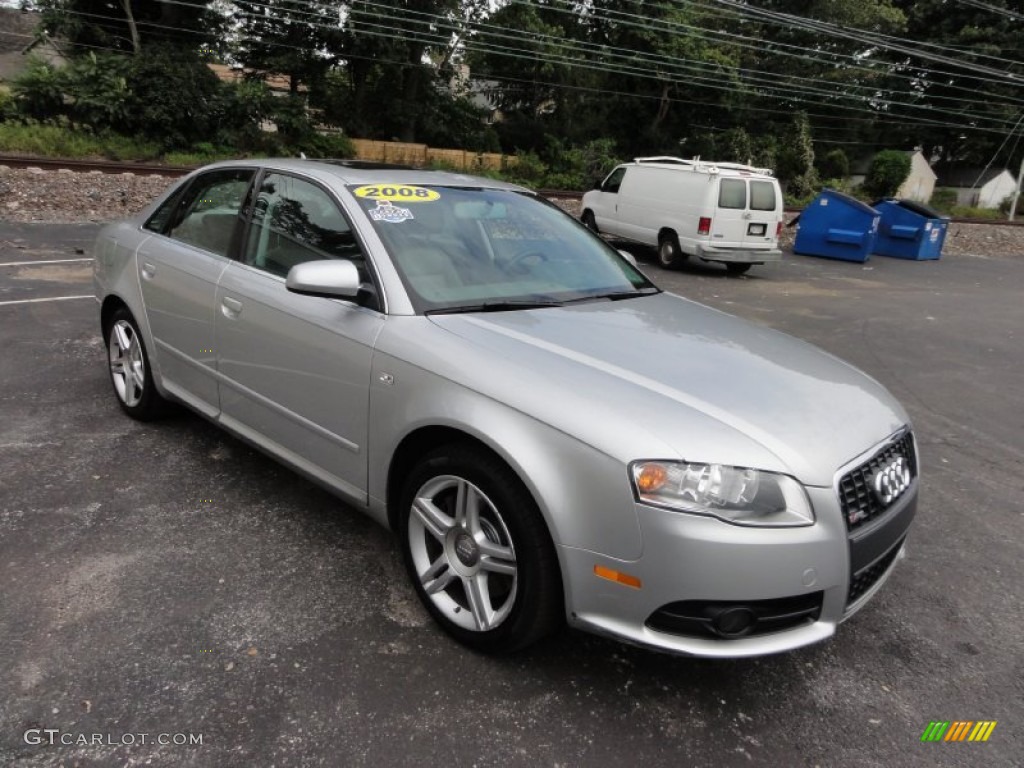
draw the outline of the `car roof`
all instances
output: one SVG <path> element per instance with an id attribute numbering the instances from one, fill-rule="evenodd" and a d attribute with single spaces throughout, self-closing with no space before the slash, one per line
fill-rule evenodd
<path id="1" fill-rule="evenodd" d="M 311 174 L 323 179 L 339 180 L 344 184 L 370 184 L 374 183 L 413 184 L 452 186 L 467 186 L 520 191 L 528 191 L 524 187 L 506 182 L 467 174 L 414 168 L 407 166 L 352 160 L 317 160 L 301 158 L 248 158 L 218 162 L 198 169 L 202 171 L 215 168 L 242 167 L 271 168 L 284 171 Z"/>

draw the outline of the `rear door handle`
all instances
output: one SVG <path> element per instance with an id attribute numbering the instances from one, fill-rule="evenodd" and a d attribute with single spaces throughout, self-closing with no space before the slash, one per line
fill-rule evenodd
<path id="1" fill-rule="evenodd" d="M 233 318 L 237 317 L 241 313 L 243 306 L 241 302 L 230 297 L 226 296 L 222 298 L 222 309 L 223 313 L 226 317 Z"/>
<path id="2" fill-rule="evenodd" d="M 155 276 L 156 272 L 156 266 L 149 262 L 143 262 L 141 269 L 141 275 L 144 279 L 151 280 Z"/>

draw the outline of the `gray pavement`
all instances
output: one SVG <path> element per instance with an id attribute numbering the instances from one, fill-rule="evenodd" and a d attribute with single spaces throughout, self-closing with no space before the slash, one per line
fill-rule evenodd
<path id="1" fill-rule="evenodd" d="M 85 295 L 91 290 L 88 262 L 10 266 L 4 264 L 83 258 L 95 226 L 0 225 L 0 766 L 642 765 L 647 766 L 1014 766 L 1024 753 L 1024 631 L 1021 601 L 1024 509 L 1024 253 L 1018 258 L 956 257 L 921 263 L 876 258 L 864 265 L 792 257 L 734 280 L 717 267 L 695 266 L 671 275 L 652 265 L 647 270 L 663 287 L 805 338 L 869 371 L 903 401 L 916 423 L 925 483 L 907 557 L 876 600 L 824 645 L 760 660 L 715 662 L 663 656 L 567 630 L 531 651 L 501 661 L 477 656 L 449 640 L 429 622 L 406 582 L 391 535 L 293 474 L 188 412 L 151 426 L 132 422 L 118 409 L 107 378 L 94 300 L 7 302 Z M 998 720 L 987 744 L 919 742 L 930 720 Z"/>

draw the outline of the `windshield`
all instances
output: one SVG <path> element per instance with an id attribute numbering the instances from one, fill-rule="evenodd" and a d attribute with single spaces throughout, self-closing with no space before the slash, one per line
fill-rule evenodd
<path id="1" fill-rule="evenodd" d="M 505 190 L 417 185 L 381 184 L 350 187 L 387 249 L 412 298 L 416 311 L 478 311 L 533 306 L 561 305 L 568 302 L 637 296 L 658 291 L 641 273 L 606 243 L 552 204 L 528 194 Z"/>

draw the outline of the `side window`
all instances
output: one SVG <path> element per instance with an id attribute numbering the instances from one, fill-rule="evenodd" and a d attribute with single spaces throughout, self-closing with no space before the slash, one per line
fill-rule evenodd
<path id="1" fill-rule="evenodd" d="M 195 179 L 181 200 L 181 215 L 168 234 L 172 238 L 223 256 L 228 254 L 238 227 L 238 215 L 255 171 L 250 169 L 225 169 L 207 173 Z"/>
<path id="2" fill-rule="evenodd" d="M 264 176 L 253 205 L 252 218 L 244 259 L 245 263 L 283 277 L 297 264 L 313 260 L 330 259 L 345 259 L 353 261 L 364 275 L 365 261 L 348 221 L 328 194 L 315 184 L 284 174 L 271 172 Z"/>
<path id="3" fill-rule="evenodd" d="M 751 181 L 750 184 L 751 209 L 761 211 L 774 211 L 776 207 L 776 195 L 774 183 L 765 181 Z"/>
<path id="4" fill-rule="evenodd" d="M 722 178 L 720 184 L 718 207 L 725 209 L 746 209 L 746 181 L 739 179 L 728 179 Z"/>
<path id="5" fill-rule="evenodd" d="M 173 216 L 181 201 L 183 188 L 179 187 L 159 206 L 144 224 L 143 227 L 148 230 L 159 233 L 163 233 Z"/>
<path id="6" fill-rule="evenodd" d="M 609 174 L 601 186 L 601 191 L 612 193 L 618 193 L 627 169 L 624 167 L 619 167 Z"/>

